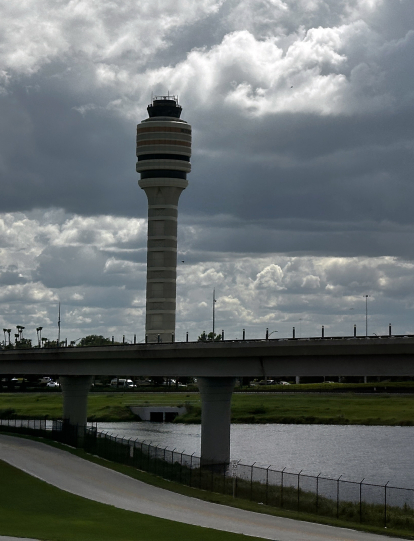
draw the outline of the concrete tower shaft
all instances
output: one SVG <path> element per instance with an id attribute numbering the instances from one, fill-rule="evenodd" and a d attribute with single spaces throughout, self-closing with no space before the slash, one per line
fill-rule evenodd
<path id="1" fill-rule="evenodd" d="M 155 97 L 148 109 L 149 117 L 137 125 L 136 153 L 138 160 L 136 168 L 141 177 L 138 184 L 146 193 L 148 200 L 147 280 L 146 299 L 146 334 L 148 342 L 156 342 L 159 336 L 161 340 L 170 342 L 175 331 L 177 249 L 177 233 L 178 201 L 182 191 L 188 186 L 186 176 L 191 170 L 190 158 L 191 154 L 191 126 L 180 118 L 181 110 L 176 97 L 170 96 Z"/>

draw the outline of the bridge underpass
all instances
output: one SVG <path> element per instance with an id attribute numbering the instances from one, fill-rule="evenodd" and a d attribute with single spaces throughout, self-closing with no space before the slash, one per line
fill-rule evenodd
<path id="1" fill-rule="evenodd" d="M 414 376 L 414 335 L 401 337 L 279 340 L 148 344 L 78 348 L 43 348 L 0 350 L 0 375 L 57 374 L 60 378 L 63 395 L 63 416 L 71 425 L 86 426 L 87 400 L 93 376 L 133 376 L 196 377 L 199 383 L 202 405 L 201 456 L 206 463 L 227 463 L 230 457 L 230 433 L 231 399 L 236 377 L 252 377 L 259 378 L 293 376 Z"/>

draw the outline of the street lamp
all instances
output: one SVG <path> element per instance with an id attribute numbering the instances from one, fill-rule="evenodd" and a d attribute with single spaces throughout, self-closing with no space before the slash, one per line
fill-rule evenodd
<path id="1" fill-rule="evenodd" d="M 366 329 L 366 338 L 368 335 L 368 311 L 367 302 L 369 295 L 367 294 L 362 297 L 365 297 L 365 311 Z"/>
<path id="2" fill-rule="evenodd" d="M 215 296 L 215 289 L 214 287 L 213 291 L 212 314 L 212 326 L 213 340 L 214 342 L 215 334 L 215 305 L 216 301 Z"/>
<path id="3" fill-rule="evenodd" d="M 267 327 L 266 330 L 266 340 L 270 339 L 269 338 L 269 336 L 272 336 L 270 335 L 279 331 L 277 330 L 275 330 L 269 333 L 269 329 Z"/>
<path id="4" fill-rule="evenodd" d="M 41 332 L 43 328 L 44 327 L 37 327 L 36 329 L 38 341 L 38 345 L 40 349 L 41 346 Z"/>

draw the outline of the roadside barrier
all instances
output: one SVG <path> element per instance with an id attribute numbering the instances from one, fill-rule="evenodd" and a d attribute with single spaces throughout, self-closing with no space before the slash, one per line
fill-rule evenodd
<path id="1" fill-rule="evenodd" d="M 246 465 L 234 460 L 229 464 L 207 463 L 194 453 L 191 455 L 155 445 L 150 442 L 128 439 L 105 432 L 99 432 L 94 424 L 86 427 L 69 425 L 66 421 L 0 419 L 0 431 L 38 436 L 81 448 L 87 452 L 105 459 L 130 466 L 188 486 L 250 500 L 264 505 L 340 519 L 351 522 L 379 526 L 412 533 L 414 529 L 414 489 L 394 487 L 388 484 L 382 485 L 346 480 L 340 475 L 337 479 L 291 472 L 255 465 Z"/>

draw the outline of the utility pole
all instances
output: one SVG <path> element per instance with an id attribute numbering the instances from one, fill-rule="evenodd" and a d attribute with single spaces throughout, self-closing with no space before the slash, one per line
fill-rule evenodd
<path id="1" fill-rule="evenodd" d="M 60 347 L 60 335 L 61 317 L 60 303 L 59 301 L 58 318 L 58 337 L 57 346 Z"/>
<path id="2" fill-rule="evenodd" d="M 212 319 L 212 324 L 213 322 L 212 328 L 213 336 L 212 338 L 214 342 L 215 332 L 215 305 L 216 301 L 215 296 L 215 287 L 213 290 L 213 303 L 212 308 L 213 306 Z"/>
<path id="3" fill-rule="evenodd" d="M 365 310 L 366 328 L 366 338 L 368 335 L 368 315 L 367 302 L 369 295 L 365 294 L 367 295 L 364 295 L 365 299 L 365 305 L 366 303 Z"/>

